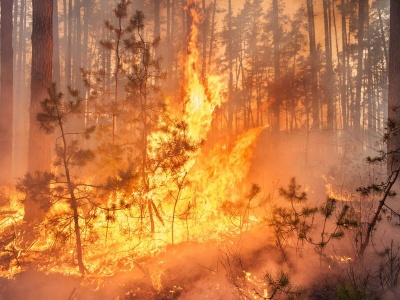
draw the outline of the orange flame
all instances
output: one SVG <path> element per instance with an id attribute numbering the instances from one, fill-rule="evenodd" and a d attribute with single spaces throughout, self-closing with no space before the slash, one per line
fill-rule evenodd
<path id="1" fill-rule="evenodd" d="M 208 151 L 201 149 L 189 154 L 189 158 L 176 175 L 160 171 L 151 175 L 150 181 L 153 188 L 146 195 L 138 194 L 125 195 L 121 193 L 114 194 L 109 200 L 109 206 L 122 200 L 133 203 L 135 199 L 140 198 L 141 203 L 151 200 L 157 206 L 163 220 L 154 234 L 150 234 L 150 229 L 139 231 L 137 227 L 141 210 L 133 205 L 130 209 L 113 211 L 111 216 L 93 218 L 89 226 L 82 221 L 81 226 L 85 244 L 83 251 L 85 264 L 92 274 L 107 276 L 114 274 L 117 270 L 122 271 L 134 268 L 137 264 L 136 259 L 149 256 L 162 250 L 173 241 L 177 243 L 191 240 L 202 241 L 218 238 L 222 235 L 231 235 L 241 231 L 236 221 L 232 221 L 232 216 L 221 209 L 227 199 L 231 203 L 241 203 L 244 191 L 240 188 L 250 169 L 252 152 L 263 128 L 256 128 L 244 133 L 228 146 L 220 141 L 214 145 L 208 145 Z M 188 138 L 196 142 L 206 140 L 210 132 L 215 108 L 221 104 L 223 86 L 221 76 L 208 76 L 204 84 L 199 73 L 200 54 L 197 45 L 199 17 L 192 5 L 197 1 L 188 0 L 188 8 L 193 20 L 188 45 L 188 53 L 184 66 L 185 77 L 184 86 L 185 91 L 183 120 L 187 125 Z M 73 239 L 68 239 L 63 246 L 63 251 L 51 264 L 42 267 L 48 271 L 77 274 L 78 271 L 74 263 L 75 247 Z M 33 259 L 29 256 L 53 247 L 55 236 L 48 233 L 48 228 L 44 224 L 41 239 L 31 246 L 28 252 L 24 252 L 26 261 Z M 161 141 L 169 141 L 168 133 L 156 132 L 148 136 L 149 154 L 150 159 L 155 158 Z M 49 216 L 68 212 L 69 208 L 67 204 L 58 203 L 49 211 Z M 151 277 L 156 288 L 160 288 L 159 274 Z M 256 217 L 249 217 L 247 222 L 257 222 Z M 63 261 L 63 267 L 58 266 Z"/>
<path id="2" fill-rule="evenodd" d="M 191 25 L 190 37 L 188 45 L 189 56 L 188 54 L 185 64 L 185 89 L 186 93 L 184 121 L 189 125 L 189 137 L 197 141 L 205 139 L 210 128 L 212 119 L 213 112 L 216 106 L 221 104 L 221 88 L 220 78 L 216 76 L 209 76 L 207 83 L 211 92 L 206 92 L 206 89 L 200 78 L 199 70 L 200 54 L 197 46 L 199 17 L 196 11 L 191 4 L 195 4 L 195 1 L 188 1 L 189 13 L 191 14 L 193 21 Z"/>

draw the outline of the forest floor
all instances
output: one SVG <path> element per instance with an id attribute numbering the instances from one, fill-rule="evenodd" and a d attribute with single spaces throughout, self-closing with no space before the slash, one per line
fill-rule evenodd
<path id="1" fill-rule="evenodd" d="M 241 290 L 247 293 L 248 288 L 258 288 L 251 281 L 256 278 L 262 278 L 264 271 L 278 268 L 281 260 L 280 256 L 276 249 L 271 242 L 270 236 L 259 229 L 257 232 L 249 232 L 236 238 L 223 241 L 211 241 L 204 243 L 185 243 L 169 246 L 166 251 L 151 257 L 144 258 L 136 262 L 134 268 L 127 272 L 117 272 L 111 277 L 99 277 L 89 274 L 84 278 L 79 278 L 62 274 L 49 274 L 33 270 L 27 270 L 15 275 L 14 279 L 0 278 L 0 300 L 17 300 L 30 299 L 34 300 L 75 299 L 95 300 L 100 299 L 234 299 L 241 295 Z M 263 293 L 263 289 L 258 292 Z"/>

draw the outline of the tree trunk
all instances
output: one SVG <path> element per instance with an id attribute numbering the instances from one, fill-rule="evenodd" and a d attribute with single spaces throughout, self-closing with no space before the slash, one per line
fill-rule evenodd
<path id="1" fill-rule="evenodd" d="M 1 0 L 1 55 L 0 59 L 1 63 L 1 73 L 0 106 L 0 177 L 0 185 L 10 182 L 12 171 L 12 161 L 13 117 L 13 58 L 13 43 L 12 39 L 13 25 L 13 12 L 13 0 Z"/>
<path id="2" fill-rule="evenodd" d="M 172 48 L 173 46 L 171 34 L 171 0 L 167 0 L 166 8 L 167 12 L 167 16 L 166 20 L 167 24 L 166 31 L 166 62 L 167 78 L 169 82 L 170 82 L 172 74 Z"/>
<path id="3" fill-rule="evenodd" d="M 324 21 L 325 37 L 325 45 L 326 67 L 325 90 L 327 109 L 327 127 L 329 130 L 333 130 L 334 124 L 334 117 L 335 85 L 335 81 L 333 69 L 332 56 L 332 49 L 331 18 L 330 7 L 331 5 L 330 0 L 323 0 Z"/>
<path id="4" fill-rule="evenodd" d="M 53 54 L 53 77 L 56 84 L 59 89 L 61 88 L 60 86 L 61 82 L 60 59 L 59 36 L 59 27 L 58 6 L 58 0 L 53 0 L 53 37 L 54 41 Z"/>
<path id="5" fill-rule="evenodd" d="M 228 0 L 228 43 L 227 47 L 229 80 L 228 85 L 228 121 L 227 125 L 228 133 L 231 134 L 233 129 L 233 117 L 234 111 L 233 88 L 233 73 L 232 50 L 232 0 Z"/>
<path id="6" fill-rule="evenodd" d="M 43 171 L 41 172 L 50 171 L 51 165 L 50 136 L 45 134 L 39 127 L 36 117 L 41 110 L 40 103 L 48 96 L 47 91 L 52 82 L 52 64 L 53 42 L 52 32 L 53 0 L 32 0 L 32 57 L 31 80 L 31 99 L 29 111 L 30 115 L 30 122 L 28 148 L 28 172 Z M 40 204 L 33 201 L 28 198 L 25 202 L 25 220 L 29 222 L 34 220 L 40 212 L 41 209 Z"/>
<path id="7" fill-rule="evenodd" d="M 18 59 L 15 67 L 16 77 L 16 82 L 18 82 L 18 89 L 15 85 L 15 107 L 14 111 L 19 113 L 14 113 L 15 139 L 14 137 L 13 166 L 14 174 L 18 177 L 23 175 L 27 169 L 27 162 L 28 134 L 29 126 L 27 121 L 29 117 L 27 109 L 26 109 L 29 105 L 29 99 L 27 99 L 27 88 L 25 72 L 26 68 L 26 0 L 21 0 L 20 3 L 19 17 L 18 34 L 18 43 L 15 48 Z"/>
<path id="8" fill-rule="evenodd" d="M 76 45 L 74 58 L 73 63 L 73 80 L 75 88 L 79 90 L 82 90 L 82 83 L 81 74 L 80 70 L 82 66 L 82 31 L 81 16 L 81 12 L 82 0 L 76 0 L 74 1 L 75 7 L 74 6 L 75 12 L 75 25 L 76 23 L 75 41 Z"/>
<path id="9" fill-rule="evenodd" d="M 341 62 L 342 84 L 340 88 L 341 92 L 341 99 L 342 121 L 342 127 L 344 130 L 348 129 L 349 124 L 348 119 L 348 112 L 347 105 L 348 107 L 347 90 L 347 35 L 346 16 L 345 1 L 341 0 L 342 12 L 341 11 L 342 34 L 342 58 Z"/>
<path id="10" fill-rule="evenodd" d="M 18 0 L 15 0 L 15 4 L 13 9 L 13 35 L 12 40 L 13 44 L 11 44 L 15 47 L 17 46 L 18 40 L 17 38 L 18 36 L 17 32 L 18 28 L 18 21 L 20 5 L 18 4 Z M 13 51 L 13 66 L 17 66 L 17 60 L 16 62 L 17 56 L 17 51 Z M 13 90 L 14 96 L 15 94 L 15 89 L 16 87 L 14 85 Z M 14 72 L 14 81 L 15 79 L 15 74 L 18 72 Z"/>
<path id="11" fill-rule="evenodd" d="M 368 4 L 368 0 L 359 0 L 358 7 L 358 31 L 357 35 L 358 45 L 357 69 L 356 90 L 356 97 L 354 111 L 354 130 L 358 131 L 362 129 L 361 122 L 361 114 L 362 116 L 361 107 L 362 86 L 363 74 L 363 63 L 364 41 L 364 33 L 365 13 L 365 9 Z"/>
<path id="12" fill-rule="evenodd" d="M 210 66 L 213 52 L 214 41 L 215 31 L 215 23 L 216 11 L 217 7 L 216 0 L 214 0 L 212 7 L 212 12 L 211 27 L 210 32 L 211 30 L 210 41 L 208 56 L 208 66 Z"/>
<path id="13" fill-rule="evenodd" d="M 205 80 L 206 76 L 207 53 L 207 37 L 208 23 L 208 19 L 206 5 L 205 0 L 202 0 L 202 6 L 203 16 L 204 16 L 201 28 L 202 28 L 202 79 Z"/>
<path id="14" fill-rule="evenodd" d="M 312 116 L 313 122 L 312 127 L 315 129 L 319 128 L 320 124 L 319 108 L 318 93 L 317 70 L 317 55 L 315 34 L 314 15 L 314 7 L 313 0 L 307 0 L 308 29 L 309 33 L 310 58 L 310 68 L 311 68 L 310 72 L 311 88 Z"/>
<path id="15" fill-rule="evenodd" d="M 160 36 L 160 0 L 153 0 L 154 2 L 154 38 L 159 38 Z"/>
<path id="16" fill-rule="evenodd" d="M 171 48 L 169 49 L 171 62 L 170 63 L 170 69 L 171 75 L 169 76 L 172 81 L 173 76 L 174 78 L 178 78 L 177 69 L 179 68 L 175 68 L 175 70 L 174 74 L 172 74 L 174 69 L 175 64 L 176 66 L 177 55 L 175 55 L 175 49 L 179 48 L 179 46 L 174 43 L 175 39 L 174 39 L 177 30 L 176 15 L 177 7 L 176 9 L 177 4 L 175 0 L 171 0 L 171 33 L 170 38 L 171 40 L 170 45 L 171 43 Z"/>
<path id="17" fill-rule="evenodd" d="M 281 83 L 280 66 L 280 40 L 279 15 L 279 11 L 278 0 L 273 0 L 272 6 L 273 12 L 272 21 L 273 31 L 273 35 L 274 71 L 274 75 L 275 83 L 272 95 L 274 99 L 274 103 L 272 105 L 272 116 L 273 120 L 272 125 L 272 130 L 278 133 L 280 126 L 280 106 L 282 101 L 281 98 L 281 94 L 280 87 Z"/>
<path id="18" fill-rule="evenodd" d="M 66 72 L 65 70 L 66 82 L 67 86 L 71 86 L 72 84 L 72 73 L 71 75 L 72 69 L 72 15 L 72 0 L 68 0 L 68 29 L 66 59 L 65 66 Z"/>
<path id="19" fill-rule="evenodd" d="M 92 1 L 85 0 L 87 1 L 83 1 L 84 12 L 83 21 L 83 63 L 82 61 L 83 66 L 86 70 L 90 70 L 90 64 L 88 55 L 89 51 L 89 16 L 92 12 L 88 9 L 90 9 L 90 2 Z"/>
<path id="20" fill-rule="evenodd" d="M 390 30 L 389 53 L 389 86 L 388 111 L 389 119 L 397 124 L 397 128 L 399 127 L 400 119 L 400 67 L 399 69 L 400 63 L 400 1 L 396 0 L 390 0 Z M 388 153 L 392 153 L 392 152 L 400 149 L 400 136 L 396 136 L 388 140 Z M 394 155 L 389 155 L 388 164 L 388 169 L 390 173 L 397 168 L 399 164 L 399 154 Z"/>
<path id="21" fill-rule="evenodd" d="M 366 45 L 367 55 L 366 64 L 367 80 L 365 85 L 366 87 L 366 101 L 368 112 L 367 111 L 368 129 L 371 130 L 375 130 L 374 109 L 374 100 L 375 102 L 374 95 L 375 94 L 374 87 L 373 74 L 372 55 L 371 51 L 372 33 L 369 24 L 370 24 L 369 11 L 369 7 L 367 4 L 366 11 L 366 22 L 367 34 Z"/>

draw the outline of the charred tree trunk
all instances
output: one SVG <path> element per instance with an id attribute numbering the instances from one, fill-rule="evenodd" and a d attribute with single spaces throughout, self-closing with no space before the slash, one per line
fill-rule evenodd
<path id="1" fill-rule="evenodd" d="M 12 38 L 13 26 L 13 12 L 13 0 L 1 0 L 1 55 L 0 59 L 1 63 L 1 73 L 0 106 L 0 164 L 1 168 L 0 173 L 0 185 L 10 182 L 12 171 L 12 152 L 13 126 L 13 58 L 13 42 Z"/>

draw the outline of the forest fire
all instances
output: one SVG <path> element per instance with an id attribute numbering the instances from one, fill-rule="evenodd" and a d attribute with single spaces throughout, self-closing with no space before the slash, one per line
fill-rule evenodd
<path id="1" fill-rule="evenodd" d="M 190 141 L 200 144 L 189 153 L 184 162 L 170 172 L 161 169 L 147 178 L 151 188 L 144 194 L 134 191 L 129 194 L 119 192 L 111 193 L 104 209 L 98 208 L 89 213 L 89 217 L 80 222 L 83 243 L 82 250 L 84 264 L 88 277 L 111 276 L 117 272 L 130 270 L 137 267 L 139 260 L 164 250 L 167 245 L 191 241 L 202 242 L 241 232 L 244 226 L 249 227 L 253 221 L 241 199 L 247 191 L 241 187 L 250 167 L 252 152 L 263 127 L 253 129 L 239 136 L 229 147 L 223 146 L 224 141 L 202 148 L 201 144 L 209 135 L 215 107 L 221 105 L 222 93 L 222 85 L 218 76 L 208 76 L 206 88 L 198 72 L 200 59 L 197 42 L 199 18 L 194 8 L 190 8 L 190 13 L 193 19 L 188 46 L 188 54 L 184 64 L 185 75 L 184 79 L 185 108 L 183 114 L 183 130 L 177 135 L 185 135 Z M 79 270 L 75 266 L 76 245 L 72 237 L 73 225 L 68 221 L 60 222 L 60 218 L 69 214 L 69 203 L 59 202 L 52 206 L 39 230 L 39 235 L 29 246 L 17 239 L 7 248 L 15 254 L 14 261 L 17 266 L 8 268 L 6 276 L 11 278 L 18 272 L 23 270 L 25 265 L 38 261 L 36 268 L 51 273 L 74 274 L 78 275 Z M 165 132 L 153 132 L 148 137 L 148 160 L 156 160 L 163 143 L 177 137 Z M 76 192 L 79 197 L 91 192 L 90 186 Z M 2 224 L 3 230 L 11 225 L 8 221 Z M 13 220 L 18 229 L 18 221 L 14 216 L 8 220 Z M 64 245 L 57 245 L 59 240 L 66 238 Z M 127 205 L 139 201 L 139 207 Z M 229 198 L 229 206 L 225 203 Z M 22 214 L 22 206 L 18 211 Z M 126 204 L 125 210 L 121 203 Z M 223 207 L 231 211 L 224 211 Z M 161 276 L 154 274 L 150 276 Z"/>
<path id="2" fill-rule="evenodd" d="M 393 6 L 388 0 L 296 1 L 289 3 L 282 0 L 188 0 L 42 1 L 6 0 L 1 2 L 0 113 L 0 299 L 109 299 L 122 300 L 145 299 L 400 299 L 400 253 L 398 229 L 400 218 L 397 197 L 400 148 L 396 143 L 400 124 L 396 110 L 394 85 L 388 86 L 393 74 L 388 71 L 393 54 L 388 31 L 395 27 L 390 16 L 399 16 L 400 5 Z"/>

